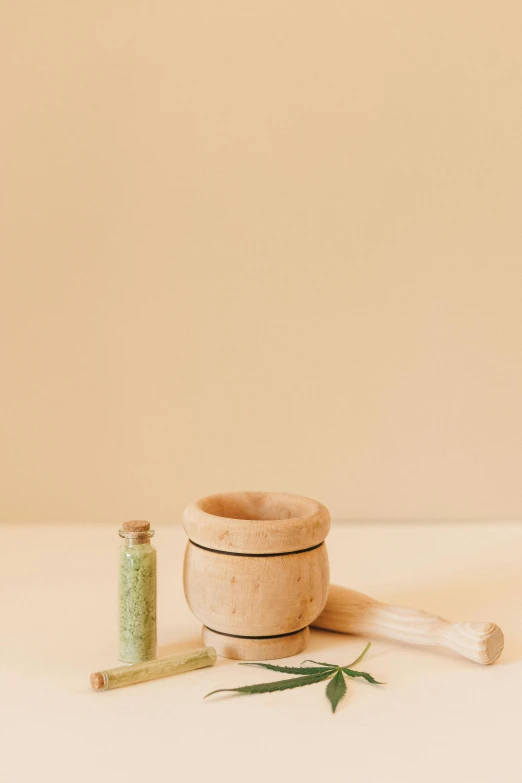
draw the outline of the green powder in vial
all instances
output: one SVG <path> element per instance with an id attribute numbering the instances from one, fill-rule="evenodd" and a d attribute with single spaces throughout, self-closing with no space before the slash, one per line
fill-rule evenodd
<path id="1" fill-rule="evenodd" d="M 131 663 L 146 661 L 155 659 L 157 654 L 156 605 L 156 551 L 149 540 L 155 531 L 150 531 L 150 524 L 146 522 L 125 522 L 119 534 L 124 540 L 119 551 L 119 657 L 121 661 Z"/>

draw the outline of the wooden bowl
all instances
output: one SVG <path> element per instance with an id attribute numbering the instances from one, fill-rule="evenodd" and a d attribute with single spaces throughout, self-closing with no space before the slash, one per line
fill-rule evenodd
<path id="1" fill-rule="evenodd" d="M 326 602 L 329 583 L 328 559 L 324 540 L 330 528 L 330 513 L 321 503 L 308 498 L 291 494 L 256 492 L 240 492 L 213 495 L 197 500 L 185 509 L 183 520 L 189 538 L 184 562 L 184 586 L 187 602 L 195 616 L 204 624 L 203 635 L 205 644 L 214 646 L 218 654 L 226 657 L 247 660 L 263 660 L 285 657 L 301 652 L 306 645 L 309 625 L 319 616 Z"/>

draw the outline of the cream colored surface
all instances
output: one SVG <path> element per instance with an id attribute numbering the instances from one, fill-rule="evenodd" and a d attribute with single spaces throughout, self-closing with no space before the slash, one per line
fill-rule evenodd
<path id="1" fill-rule="evenodd" d="M 520 781 L 520 694 L 522 686 L 522 625 L 520 616 L 522 524 L 385 525 L 367 524 L 333 527 L 328 539 L 332 578 L 388 603 L 417 605 L 453 620 L 491 619 L 505 629 L 505 653 L 494 666 L 482 667 L 446 652 L 375 640 L 361 667 L 388 684 L 380 689 L 363 682 L 349 682 L 347 696 L 333 716 L 321 685 L 263 696 L 218 695 L 204 701 L 203 696 L 211 690 L 276 679 L 279 675 L 221 659 L 213 667 L 127 688 L 97 694 L 89 688 L 89 673 L 117 665 L 116 574 L 117 530 L 112 526 L 5 526 L 2 535 L 4 557 L 0 571 L 0 668 L 2 672 L 2 751 L 0 755 L 0 781 L 8 783 L 93 783 L 140 783 L 144 780 L 213 781 L 264 783 L 268 780 L 354 780 L 358 783 L 483 783 Z M 182 553 L 186 538 L 180 527 L 158 526 L 156 540 L 159 556 L 159 654 L 166 655 L 201 646 L 200 625 L 184 602 L 182 586 Z M 366 639 L 312 630 L 307 651 L 292 659 L 297 663 L 307 658 L 348 664 L 363 649 Z"/>
<path id="2" fill-rule="evenodd" d="M 324 500 L 335 518 L 519 518 L 522 513 L 522 365 L 520 204 L 522 199 L 522 5 L 514 0 L 491 3 L 463 0 L 375 2 L 338 0 L 287 2 L 116 0 L 65 3 L 5 0 L 2 4 L 0 67 L 3 77 L 0 158 L 0 334 L 2 360 L 0 490 L 3 521 L 74 521 L 119 520 L 142 514 L 156 523 L 179 519 L 187 499 L 223 489 L 287 489 Z"/>

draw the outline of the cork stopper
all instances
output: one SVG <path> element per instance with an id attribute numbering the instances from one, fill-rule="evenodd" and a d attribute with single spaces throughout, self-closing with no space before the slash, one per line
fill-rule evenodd
<path id="1" fill-rule="evenodd" d="M 122 528 L 125 532 L 134 532 L 138 533 L 142 532 L 146 532 L 150 530 L 150 523 L 146 521 L 142 520 L 134 520 L 123 523 Z"/>
<path id="2" fill-rule="evenodd" d="M 95 672 L 90 675 L 90 682 L 92 689 L 96 690 L 105 688 L 105 680 L 103 676 L 102 672 Z"/>

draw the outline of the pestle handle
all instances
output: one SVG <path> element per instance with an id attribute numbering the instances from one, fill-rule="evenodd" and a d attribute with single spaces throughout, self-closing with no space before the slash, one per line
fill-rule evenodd
<path id="1" fill-rule="evenodd" d="M 481 664 L 491 664 L 500 657 L 504 644 L 504 637 L 501 629 L 493 623 L 481 622 L 452 623 L 439 617 L 420 610 L 383 604 L 363 594 L 341 586 L 330 585 L 328 597 L 324 610 L 312 625 L 327 630 L 360 635 L 372 635 L 412 644 L 446 647 L 471 660 Z"/>

